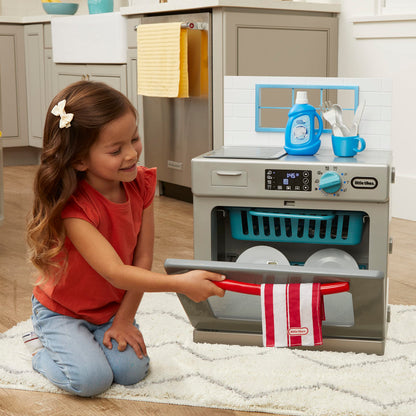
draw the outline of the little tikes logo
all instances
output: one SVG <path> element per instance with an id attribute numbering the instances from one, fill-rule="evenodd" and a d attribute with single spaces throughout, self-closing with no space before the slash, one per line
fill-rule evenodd
<path id="1" fill-rule="evenodd" d="M 373 189 L 377 188 L 378 184 L 378 182 L 376 178 L 372 177 L 354 177 L 351 182 L 353 188 L 360 189 Z"/>
<path id="2" fill-rule="evenodd" d="M 288 330 L 288 334 L 291 336 L 298 336 L 307 335 L 309 331 L 307 327 L 301 327 L 299 328 L 291 328 Z"/>

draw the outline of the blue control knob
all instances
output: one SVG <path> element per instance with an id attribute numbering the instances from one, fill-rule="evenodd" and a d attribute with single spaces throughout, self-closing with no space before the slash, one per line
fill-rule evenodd
<path id="1" fill-rule="evenodd" d="M 341 187 L 342 180 L 339 174 L 335 172 L 331 171 L 323 174 L 320 180 L 319 185 L 320 189 L 326 192 L 327 193 L 334 193 L 338 191 Z"/>

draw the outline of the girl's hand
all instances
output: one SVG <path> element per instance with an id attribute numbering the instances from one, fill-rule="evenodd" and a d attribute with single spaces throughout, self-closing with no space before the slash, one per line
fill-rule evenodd
<path id="1" fill-rule="evenodd" d="M 132 347 L 136 354 L 139 359 L 143 359 L 143 356 L 147 356 L 147 352 L 145 343 L 141 332 L 130 322 L 119 320 L 115 318 L 111 327 L 104 333 L 103 343 L 108 349 L 112 349 L 112 338 L 118 343 L 118 351 L 124 351 L 129 344 Z"/>
<path id="2" fill-rule="evenodd" d="M 206 300 L 208 297 L 216 295 L 216 296 L 223 297 L 226 292 L 211 281 L 221 281 L 225 279 L 225 276 L 216 273 L 200 270 L 195 270 L 183 274 L 179 277 L 183 278 L 182 284 L 183 283 L 181 292 L 195 302 L 200 302 Z"/>

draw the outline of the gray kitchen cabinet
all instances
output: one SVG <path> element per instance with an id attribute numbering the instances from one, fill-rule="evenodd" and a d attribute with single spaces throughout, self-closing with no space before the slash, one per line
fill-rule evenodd
<path id="1" fill-rule="evenodd" d="M 46 111 L 51 101 L 54 96 L 53 85 L 53 73 L 54 75 L 53 68 L 54 66 L 52 50 L 52 45 L 51 24 L 44 24 L 44 52 L 45 84 L 45 90 L 46 106 L 45 111 Z"/>
<path id="2" fill-rule="evenodd" d="M 52 46 L 50 28 L 50 23 L 45 24 L 32 24 L 24 26 L 26 74 L 27 94 L 27 102 L 28 110 L 27 114 L 28 122 L 28 143 L 30 147 L 41 148 L 43 140 L 43 129 L 47 109 L 53 96 L 52 91 L 52 71 L 53 67 L 52 54 Z"/>
<path id="3" fill-rule="evenodd" d="M 127 56 L 127 96 L 138 111 L 139 103 L 139 99 L 140 97 L 137 92 L 137 49 L 129 49 Z"/>
<path id="4" fill-rule="evenodd" d="M 26 73 L 27 93 L 29 145 L 38 148 L 42 147 L 43 129 L 47 104 L 46 99 L 46 73 L 45 66 L 48 62 L 44 59 L 44 39 L 43 24 L 24 25 L 26 60 Z"/>
<path id="5" fill-rule="evenodd" d="M 321 77 L 337 75 L 337 18 L 327 14 L 311 13 L 301 15 L 297 13 L 281 11 L 273 13 L 269 11 L 239 11 L 224 13 L 225 39 L 224 37 L 225 75 L 256 76 L 317 76 Z"/>
<path id="6" fill-rule="evenodd" d="M 128 47 L 127 56 L 127 78 L 128 92 L 127 96 L 139 112 L 141 97 L 138 95 L 137 90 L 137 35 L 136 26 L 141 23 L 141 18 L 134 17 L 127 19 L 127 43 Z"/>
<path id="7" fill-rule="evenodd" d="M 104 82 L 109 85 L 127 95 L 127 73 L 126 64 L 55 64 L 53 71 L 53 90 L 55 94 L 70 84 L 80 80 L 87 80 Z"/>
<path id="8" fill-rule="evenodd" d="M 127 96 L 132 103 L 136 109 L 138 113 L 138 128 L 139 136 L 142 141 L 143 149 L 139 159 L 139 164 L 144 166 L 145 151 L 143 141 L 144 136 L 143 127 L 143 100 L 142 96 L 137 94 L 137 49 L 128 49 L 127 62 Z"/>
<path id="9" fill-rule="evenodd" d="M 48 108 L 55 94 L 54 95 L 53 86 L 53 65 L 54 65 L 53 61 L 52 50 L 50 49 L 46 49 L 44 54 L 45 68 L 45 93 L 46 103 L 45 111 Z"/>
<path id="10" fill-rule="evenodd" d="M 1 140 L 4 148 L 9 147 L 24 146 L 28 144 L 28 139 L 26 89 L 25 64 L 25 56 L 24 33 L 23 27 L 18 25 L 0 25 L 0 54 L 1 58 L 0 71 L 0 116 L 2 136 Z"/>
<path id="11" fill-rule="evenodd" d="M 143 149 L 139 161 L 140 165 L 144 165 L 145 156 L 143 122 L 143 97 L 137 93 L 137 35 L 136 26 L 141 23 L 141 18 L 134 17 L 132 18 L 128 18 L 127 23 L 127 40 L 128 44 L 127 59 L 127 96 L 138 112 L 138 127 L 139 135 L 142 141 Z"/>

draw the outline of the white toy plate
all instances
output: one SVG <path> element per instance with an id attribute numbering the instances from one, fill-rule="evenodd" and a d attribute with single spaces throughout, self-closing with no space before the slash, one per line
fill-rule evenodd
<path id="1" fill-rule="evenodd" d="M 240 263 L 263 264 L 291 265 L 285 255 L 278 250 L 273 248 L 269 246 L 254 246 L 244 251 L 238 258 L 236 262 Z"/>
<path id="2" fill-rule="evenodd" d="M 349 254 L 342 250 L 329 248 L 331 249 L 323 249 L 316 252 L 311 255 L 306 261 L 304 265 L 308 267 L 315 268 L 336 269 L 341 270 L 345 269 L 354 270 L 360 269 L 358 265 L 354 258 Z"/>

